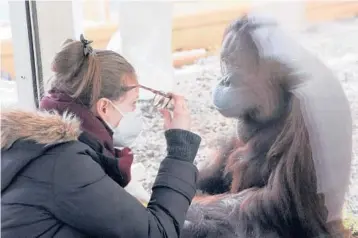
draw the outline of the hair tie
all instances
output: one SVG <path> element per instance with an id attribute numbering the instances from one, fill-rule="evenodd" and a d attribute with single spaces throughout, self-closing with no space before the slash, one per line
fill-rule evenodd
<path id="1" fill-rule="evenodd" d="M 84 38 L 83 34 L 80 35 L 80 40 L 83 45 L 84 49 L 84 55 L 87 56 L 91 54 L 91 55 L 95 53 L 94 52 L 92 46 L 90 44 L 94 41 L 90 41 Z"/>

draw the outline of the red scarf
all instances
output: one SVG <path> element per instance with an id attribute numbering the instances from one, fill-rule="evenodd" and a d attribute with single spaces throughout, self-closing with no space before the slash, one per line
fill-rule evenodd
<path id="1" fill-rule="evenodd" d="M 133 160 L 133 155 L 130 148 L 125 148 L 121 150 L 114 148 L 113 141 L 113 133 L 111 130 L 102 119 L 92 113 L 88 108 L 81 104 L 76 102 L 75 100 L 66 94 L 55 90 L 50 90 L 48 95 L 43 98 L 40 103 L 40 109 L 51 110 L 55 110 L 61 114 L 67 111 L 77 116 L 81 121 L 81 129 L 89 134 L 94 138 L 102 145 L 104 155 L 108 157 L 113 157 L 118 159 L 118 167 L 121 172 L 121 175 L 124 179 L 124 187 L 128 184 L 131 178 L 131 167 Z"/>

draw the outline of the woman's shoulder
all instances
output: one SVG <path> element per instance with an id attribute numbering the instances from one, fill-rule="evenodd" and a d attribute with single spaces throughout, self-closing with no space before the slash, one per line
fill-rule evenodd
<path id="1" fill-rule="evenodd" d="M 79 140 L 72 140 L 74 141 L 62 142 L 51 145 L 49 145 L 48 153 L 65 154 L 72 154 L 70 155 L 77 154 L 85 154 L 89 156 L 94 156 L 95 154 L 93 150 L 90 146 L 83 142 Z"/>
<path id="2" fill-rule="evenodd" d="M 52 171 L 52 181 L 55 186 L 61 186 L 62 188 L 79 187 L 88 185 L 97 181 L 106 176 L 105 172 L 100 165 L 96 162 L 96 158 L 97 154 L 87 145 L 79 141 L 72 141 L 54 145 L 47 152 L 42 155 L 44 160 L 54 160 Z"/>
<path id="3" fill-rule="evenodd" d="M 13 164 L 19 164 L 19 159 L 13 160 L 20 156 L 24 164 L 32 162 L 40 157 L 44 157 L 55 160 L 57 165 L 67 165 L 68 169 L 76 166 L 85 167 L 91 167 L 95 168 L 100 166 L 91 158 L 97 155 L 88 145 L 81 142 L 79 138 L 82 133 L 81 126 L 81 121 L 73 115 L 66 113 L 61 115 L 54 111 L 25 111 L 18 109 L 14 109 L 1 112 L 1 127 L 2 131 L 1 138 L 1 145 L 2 153 L 5 153 L 10 162 L 17 162 Z"/>

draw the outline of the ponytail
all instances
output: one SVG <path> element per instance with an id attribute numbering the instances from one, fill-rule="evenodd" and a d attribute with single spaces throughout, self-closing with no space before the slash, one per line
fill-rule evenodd
<path id="1" fill-rule="evenodd" d="M 78 99 L 84 104 L 88 106 L 91 106 L 99 99 L 101 91 L 101 80 L 100 65 L 93 49 L 90 45 L 93 42 L 86 40 L 81 34 L 81 41 L 76 41 L 69 39 L 64 41 L 62 50 L 56 54 L 52 63 L 52 69 L 57 76 L 55 81 L 53 82 L 52 87 L 63 91 L 73 98 Z"/>
<path id="2" fill-rule="evenodd" d="M 109 99 L 116 100 L 125 93 L 126 84 L 128 83 L 125 76 L 131 75 L 135 81 L 135 72 L 133 67 L 127 60 L 117 53 L 109 50 L 94 50 L 91 46 L 92 41 L 88 41 L 81 34 L 80 41 L 69 39 L 65 40 L 60 51 L 55 56 L 52 63 L 52 69 L 55 74 L 51 83 L 51 88 L 65 93 L 71 97 L 76 101 L 90 108 L 101 98 L 104 97 Z"/>
<path id="3" fill-rule="evenodd" d="M 92 90 L 91 94 L 90 103 L 91 107 L 100 97 L 101 91 L 101 77 L 99 64 L 98 60 L 95 55 L 89 55 L 88 58 L 88 69 L 83 81 L 87 83 L 82 87 L 82 89 L 88 87 L 92 84 Z M 81 85 L 79 88 L 79 92 L 78 96 L 80 95 L 83 90 L 81 90 Z"/>

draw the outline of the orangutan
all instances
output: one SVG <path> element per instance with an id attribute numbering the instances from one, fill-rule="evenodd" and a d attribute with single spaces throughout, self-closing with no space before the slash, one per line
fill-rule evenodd
<path id="1" fill-rule="evenodd" d="M 326 195 L 318 192 L 316 172 L 309 132 L 304 116 L 302 99 L 293 92 L 296 86 L 305 81 L 306 74 L 302 73 L 305 69 L 285 61 L 286 58 L 271 57 L 269 52 L 277 53 L 269 47 L 284 47 L 285 39 L 281 39 L 276 32 L 278 26 L 275 22 L 253 17 L 245 16 L 229 25 L 224 34 L 221 52 L 222 78 L 213 92 L 213 102 L 218 111 L 224 116 L 237 120 L 237 137 L 227 139 L 207 167 L 200 170 L 197 189 L 204 193 L 195 197 L 188 211 L 181 237 L 186 238 L 264 238 L 302 238 L 325 237 L 344 237 L 341 220 L 327 222 L 328 210 L 325 204 Z M 346 101 L 341 112 L 346 114 Z M 293 47 L 282 50 L 288 54 Z M 342 198 L 338 203 L 338 208 L 343 203 Z M 260 44 L 266 40 L 269 44 Z M 352 134 L 347 130 L 347 137 Z"/>

